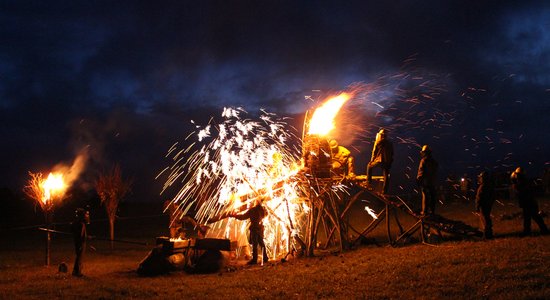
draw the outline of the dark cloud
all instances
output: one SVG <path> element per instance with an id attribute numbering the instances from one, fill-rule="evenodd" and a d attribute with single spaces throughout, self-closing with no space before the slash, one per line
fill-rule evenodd
<path id="1" fill-rule="evenodd" d="M 358 83 L 376 87 L 376 92 L 362 94 L 347 108 L 350 121 L 359 111 L 364 119 L 347 123 L 362 128 L 357 138 L 351 138 L 358 153 L 368 153 L 372 136 L 379 127 L 389 127 L 395 135 L 406 140 L 403 156 L 415 156 L 417 144 L 431 143 L 440 148 L 445 165 L 476 169 L 484 165 L 547 164 L 550 145 L 542 129 L 548 124 L 550 88 L 550 38 L 548 33 L 550 5 L 536 1 L 337 1 L 321 4 L 316 1 L 114 1 L 73 2 L 7 1 L 0 13 L 0 131 L 4 140 L 1 185 L 18 188 L 29 170 L 47 169 L 49 164 L 70 160 L 79 147 L 88 147 L 97 165 L 120 161 L 146 183 L 162 165 L 163 150 L 185 136 L 191 119 L 205 122 L 225 105 L 240 106 L 253 113 L 263 108 L 283 114 L 298 116 L 318 99 Z M 456 149 L 447 149 L 449 144 L 457 145 Z"/>

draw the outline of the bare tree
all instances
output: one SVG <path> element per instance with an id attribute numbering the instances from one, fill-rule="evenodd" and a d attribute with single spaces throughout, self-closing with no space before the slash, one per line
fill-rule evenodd
<path id="1" fill-rule="evenodd" d="M 131 191 L 132 180 L 123 180 L 120 166 L 116 164 L 111 171 L 100 174 L 96 182 L 95 187 L 100 199 L 106 210 L 108 216 L 110 229 L 111 249 L 113 249 L 114 231 L 114 225 L 119 202 Z"/>
<path id="2" fill-rule="evenodd" d="M 42 186 L 44 181 L 42 173 L 35 173 L 29 172 L 30 178 L 27 185 L 23 188 L 23 192 L 31 199 L 35 200 L 41 207 L 44 211 L 49 210 L 47 204 L 51 205 L 52 202 L 46 202 L 42 200 L 45 198 L 44 194 L 44 190 Z"/>

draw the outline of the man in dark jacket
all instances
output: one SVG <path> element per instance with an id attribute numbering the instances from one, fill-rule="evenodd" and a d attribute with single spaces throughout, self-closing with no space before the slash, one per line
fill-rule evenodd
<path id="1" fill-rule="evenodd" d="M 89 224 L 89 212 L 79 207 L 75 212 L 75 219 L 71 225 L 71 229 L 73 236 L 75 251 L 76 256 L 72 274 L 73 276 L 82 277 L 83 264 L 82 263 L 86 247 L 86 241 L 88 237 L 87 235 L 86 224 Z"/>
<path id="2" fill-rule="evenodd" d="M 495 194 L 493 181 L 489 173 L 484 171 L 479 174 L 478 179 L 478 186 L 475 200 L 476 210 L 480 215 L 480 220 L 484 230 L 484 239 L 492 239 L 493 237 L 491 214 L 491 210 L 495 199 Z"/>
<path id="3" fill-rule="evenodd" d="M 263 207 L 261 203 L 257 203 L 252 207 L 244 214 L 231 214 L 228 216 L 241 220 L 250 219 L 249 230 L 249 241 L 252 246 L 252 259 L 247 263 L 251 265 L 257 264 L 258 254 L 258 245 L 262 249 L 263 259 L 264 263 L 268 261 L 268 257 L 266 248 L 264 242 L 264 231 L 263 220 L 267 215 L 267 210 Z"/>
<path id="4" fill-rule="evenodd" d="M 379 166 L 382 168 L 384 180 L 383 187 L 383 193 L 387 194 L 389 186 L 390 172 L 391 167 L 393 160 L 393 144 L 387 138 L 385 129 L 381 129 L 377 134 L 370 161 L 367 166 L 367 181 L 370 186 L 372 179 L 372 168 Z"/>
<path id="5" fill-rule="evenodd" d="M 424 215 L 435 214 L 435 209 L 437 198 L 436 192 L 436 188 L 437 174 L 438 164 L 432 156 L 431 150 L 428 145 L 424 145 L 422 148 L 420 153 L 421 157 L 417 175 L 417 182 L 421 189 L 422 195 L 422 209 L 421 213 Z"/>
<path id="6" fill-rule="evenodd" d="M 523 235 L 531 235 L 531 219 L 533 219 L 538 225 L 542 234 L 548 234 L 549 231 L 541 216 L 538 213 L 538 206 L 533 194 L 533 191 L 530 183 L 521 167 L 518 167 L 511 175 L 511 182 L 520 206 L 523 210 Z"/>

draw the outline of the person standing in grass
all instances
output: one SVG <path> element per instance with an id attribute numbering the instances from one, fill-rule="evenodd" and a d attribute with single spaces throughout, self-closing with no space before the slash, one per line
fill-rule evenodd
<path id="1" fill-rule="evenodd" d="M 481 223 L 484 231 L 484 239 L 492 239 L 493 237 L 491 214 L 491 210 L 495 200 L 495 194 L 493 181 L 490 175 L 487 171 L 484 171 L 479 174 L 478 179 L 478 186 L 475 200 L 476 210 L 479 214 Z"/>
<path id="2" fill-rule="evenodd" d="M 438 163 L 432 156 L 431 148 L 427 145 L 424 145 L 421 149 L 420 153 L 421 157 L 416 180 L 421 189 L 422 197 L 422 215 L 426 215 L 435 214 L 435 208 L 437 199 L 436 192 L 436 187 Z"/>
<path id="3" fill-rule="evenodd" d="M 531 234 L 531 219 L 535 221 L 539 227 L 541 234 L 549 234 L 549 231 L 542 217 L 538 212 L 538 206 L 530 183 L 521 167 L 518 167 L 511 175 L 511 182 L 520 206 L 523 211 L 523 235 L 526 236 Z"/>
<path id="4" fill-rule="evenodd" d="M 83 271 L 83 257 L 85 252 L 86 246 L 87 234 L 86 225 L 90 223 L 89 211 L 85 210 L 79 207 L 75 212 L 75 219 L 71 225 L 75 249 L 75 256 L 76 254 L 72 275 L 78 277 L 83 277 L 82 269 Z"/>
<path id="5" fill-rule="evenodd" d="M 268 257 L 266 248 L 264 242 L 264 230 L 263 219 L 268 215 L 266 208 L 262 206 L 261 201 L 260 203 L 256 203 L 251 206 L 246 213 L 242 214 L 230 214 L 229 217 L 233 217 L 239 220 L 245 220 L 249 219 L 250 222 L 249 227 L 249 241 L 252 247 L 252 259 L 246 264 L 253 265 L 257 264 L 258 254 L 258 245 L 262 250 L 262 263 L 268 262 Z"/>

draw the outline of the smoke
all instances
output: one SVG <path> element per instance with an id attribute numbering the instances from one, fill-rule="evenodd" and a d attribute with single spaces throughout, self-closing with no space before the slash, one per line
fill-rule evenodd
<path id="1" fill-rule="evenodd" d="M 87 149 L 82 149 L 76 156 L 72 163 L 70 165 L 62 164 L 58 164 L 54 167 L 52 171 L 63 174 L 64 181 L 67 186 L 72 186 L 73 184 L 79 177 L 85 169 L 87 164 L 89 155 L 88 154 Z"/>

